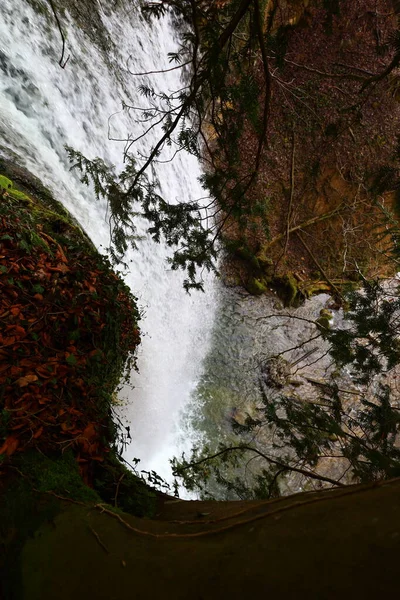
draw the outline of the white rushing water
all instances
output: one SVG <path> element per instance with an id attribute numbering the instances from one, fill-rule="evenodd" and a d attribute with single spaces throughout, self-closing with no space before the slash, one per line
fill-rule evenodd
<path id="1" fill-rule="evenodd" d="M 99 8 L 103 34 L 109 36 L 107 57 L 72 20 L 67 11 L 62 16 L 62 24 L 67 36 L 66 56 L 70 55 L 66 69 L 60 69 L 61 40 L 51 14 L 39 14 L 24 0 L 2 0 L 0 10 L 0 145 L 3 155 L 11 151 L 17 156 L 16 162 L 28 169 L 48 186 L 78 220 L 97 246 L 107 246 L 109 242 L 108 226 L 105 219 L 105 206 L 96 202 L 92 191 L 80 183 L 77 174 L 70 172 L 64 145 L 68 144 L 90 158 L 98 156 L 121 169 L 124 144 L 107 138 L 125 139 L 129 133 L 137 135 L 143 126 L 121 109 L 122 102 L 143 106 L 144 102 L 136 89 L 141 81 L 127 73 L 126 64 L 132 72 L 150 71 L 168 65 L 167 53 L 176 50 L 171 25 L 165 20 L 148 25 L 129 2 L 129 11 L 119 3 L 118 8 L 107 14 Z M 196 383 L 207 347 L 213 316 L 213 283 L 209 280 L 206 294 L 196 293 L 187 296 L 182 287 L 183 273 L 170 271 L 166 262 L 167 249 L 144 236 L 138 252 L 130 254 L 131 270 L 126 277 L 144 312 L 141 328 L 143 336 L 138 363 L 140 374 L 133 377 L 134 390 L 124 390 L 125 407 L 121 409 L 125 422 L 130 422 L 133 441 L 126 454 L 128 460 L 139 457 L 143 468 L 153 470 L 170 480 L 169 457 L 184 447 L 185 443 L 179 438 L 178 425 L 180 411 L 185 406 Z M 200 174 L 199 164 L 189 155 L 179 155 L 171 164 L 158 166 L 162 194 L 172 203 L 200 197 L 203 192 L 197 179 Z M 170 91 L 180 88 L 179 71 L 172 71 L 162 75 L 161 87 Z M 145 154 L 156 140 L 150 133 L 139 148 Z"/>
<path id="2" fill-rule="evenodd" d="M 147 81 L 130 75 L 126 66 L 133 72 L 144 72 L 168 66 L 167 54 L 177 49 L 172 27 L 165 19 L 149 25 L 130 4 L 120 3 L 105 15 L 99 2 L 99 14 L 84 20 L 79 28 L 66 11 L 62 15 L 62 24 L 67 34 L 66 56 L 70 57 L 65 69 L 60 68 L 61 41 L 52 14 L 40 14 L 32 9 L 26 0 L 2 0 L 0 11 L 0 153 L 16 156 L 15 161 L 41 179 L 69 209 L 99 248 L 110 244 L 105 205 L 97 202 L 92 191 L 80 182 L 77 174 L 70 171 L 64 144 L 71 146 L 89 158 L 100 157 L 122 169 L 124 143 L 108 138 L 124 139 L 130 134 L 138 135 L 144 127 L 133 110 L 130 115 L 121 110 L 122 102 L 143 107 L 144 101 L 137 90 L 138 85 Z M 142 342 L 139 351 L 139 374 L 133 374 L 134 389 L 123 390 L 122 420 L 131 427 L 132 442 L 126 452 L 126 459 L 141 458 L 141 468 L 155 471 L 169 481 L 171 477 L 168 459 L 188 448 L 196 437 L 216 445 L 218 441 L 231 439 L 231 414 L 245 416 L 258 401 L 259 391 L 260 360 L 294 346 L 285 357 L 306 374 L 309 368 L 301 355 L 310 349 L 312 364 L 325 350 L 303 345 L 313 332 L 304 322 L 275 316 L 260 322 L 259 317 L 279 312 L 272 297 L 254 298 L 243 292 L 225 289 L 216 296 L 217 286 L 211 277 L 206 283 L 206 293 L 185 294 L 182 285 L 183 273 L 169 270 L 166 260 L 168 250 L 147 237 L 142 223 L 143 238 L 137 252 L 129 254 L 130 270 L 125 276 L 135 295 L 144 314 L 141 324 Z M 157 165 L 162 194 L 172 203 L 201 197 L 200 168 L 194 157 L 179 154 L 172 163 Z M 326 295 L 307 302 L 298 314 L 312 320 L 318 319 L 320 309 L 330 301 Z M 166 92 L 181 87 L 178 70 L 153 77 Z M 151 133 L 135 148 L 145 154 L 155 142 L 155 134 Z M 305 398 L 308 393 L 304 380 L 296 387 Z M 326 359 L 313 368 L 326 369 Z M 87 7 L 94 0 L 78 6 Z"/>

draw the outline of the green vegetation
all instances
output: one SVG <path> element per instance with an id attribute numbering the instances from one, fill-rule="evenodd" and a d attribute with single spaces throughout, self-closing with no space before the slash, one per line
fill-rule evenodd
<path id="1" fill-rule="evenodd" d="M 253 295 L 263 294 L 273 283 L 287 306 L 296 306 L 315 290 L 333 291 L 343 301 L 341 287 L 351 280 L 363 280 L 363 289 L 345 297 L 348 328 L 332 328 L 330 311 L 321 311 L 314 333 L 327 341 L 337 369 L 329 380 L 310 380 L 316 392 L 305 398 L 284 391 L 290 365 L 280 357 L 275 364 L 274 396 L 268 395 L 265 367 L 260 377 L 262 403 L 253 414 L 235 409 L 232 426 L 247 440 L 236 446 L 194 449 L 191 457 L 173 461 L 175 472 L 189 488 L 206 492 L 210 478 L 236 498 L 270 498 L 286 494 L 294 477 L 296 489 L 374 482 L 375 486 L 281 499 L 273 504 L 247 504 L 246 508 L 171 502 L 159 512 L 158 498 L 134 472 L 123 467 L 118 456 L 128 436 L 112 419 L 114 391 L 125 369 L 134 367 L 139 317 L 134 297 L 71 219 L 46 193 L 15 184 L 10 174 L 0 168 L 0 317 L 5 325 L 0 337 L 0 595 L 33 599 L 127 597 L 132 591 L 141 598 L 151 593 L 187 598 L 193 591 L 205 598 L 219 597 L 221 586 L 228 597 L 293 594 L 293 589 L 305 597 L 340 597 L 351 588 L 352 597 L 397 590 L 396 546 L 398 542 L 396 482 L 381 482 L 400 475 L 399 414 L 394 371 L 400 362 L 398 334 L 399 292 L 362 278 L 372 265 L 366 248 L 398 257 L 399 230 L 380 195 L 398 191 L 398 158 L 392 154 L 394 135 L 387 118 L 393 105 L 378 87 L 400 65 L 399 38 L 387 36 L 393 26 L 381 25 L 380 17 L 392 17 L 368 2 L 359 18 L 369 17 L 362 39 L 364 62 L 342 66 L 328 39 L 354 57 L 354 37 L 336 27 L 343 12 L 349 24 L 360 4 L 334 1 L 284 3 L 288 14 L 273 1 L 235 0 L 214 2 L 171 0 L 144 4 L 148 17 L 171 13 L 180 29 L 182 45 L 170 62 L 191 68 L 187 89 L 160 94 L 147 85 L 140 86 L 148 105 L 140 112 L 149 129 L 160 125 L 160 139 L 139 165 L 129 153 L 135 140 L 128 140 L 125 170 L 117 176 L 113 167 L 69 148 L 70 157 L 85 183 L 93 182 L 97 198 L 106 198 L 111 211 L 112 259 L 121 261 L 128 244 L 135 245 L 135 217 L 143 215 L 156 242 L 163 237 L 175 248 L 171 267 L 187 269 L 186 290 L 202 288 L 201 269 L 214 270 L 220 241 L 245 269 L 247 277 L 241 279 Z M 202 182 L 209 197 L 205 210 L 193 198 L 173 207 L 159 195 L 157 181 L 149 176 L 162 151 L 189 151 L 208 165 Z M 379 175 L 370 187 L 377 151 L 392 178 Z M 319 53 L 300 31 L 308 28 L 319 35 L 324 31 Z M 339 577 L 324 577 L 320 557 L 338 567 Z M 378 108 L 383 115 L 368 128 L 363 122 L 381 96 Z M 343 390 L 336 376 L 347 369 L 356 385 Z M 224 407 L 229 393 L 223 385 L 213 390 Z M 245 478 L 255 456 L 259 465 L 252 479 Z M 159 517 L 161 522 L 138 520 L 129 515 Z M 29 0 L 32 6 L 49 14 L 43 2 Z M 392 53 L 386 69 L 381 67 L 384 52 Z M 329 64 L 319 62 L 322 53 L 333 58 Z M 270 441 L 267 451 L 258 441 L 264 437 Z M 309 261 L 305 267 L 300 261 L 300 249 Z M 336 460 L 334 474 L 325 464 Z M 305 281 L 313 268 L 315 282 Z M 339 284 L 331 275 L 342 274 Z M 340 231 L 340 244 L 332 245 Z M 157 583 L 148 580 L 157 572 Z"/>
<path id="2" fill-rule="evenodd" d="M 158 17 L 166 13 L 172 13 L 182 34 L 182 44 L 178 53 L 169 56 L 169 60 L 177 66 L 191 64 L 192 72 L 187 88 L 176 92 L 159 94 L 146 84 L 139 85 L 148 107 L 143 109 L 142 119 L 146 122 L 147 131 L 156 127 L 161 136 L 142 165 L 138 165 L 129 152 L 136 141 L 130 140 L 125 156 L 127 166 L 119 176 L 99 159 L 90 160 L 71 148 L 67 149 L 74 168 L 83 171 L 82 182 L 93 182 L 97 196 L 106 198 L 111 212 L 112 245 L 111 252 L 115 260 L 120 260 L 128 244 L 135 245 L 135 215 L 142 214 L 149 222 L 149 232 L 157 242 L 162 237 L 175 248 L 171 264 L 173 269 L 183 268 L 189 276 L 184 282 L 185 289 L 201 289 L 203 284 L 197 273 L 202 269 L 215 270 L 216 249 L 225 225 L 231 218 L 243 229 L 252 215 L 265 221 L 264 203 L 249 202 L 250 194 L 260 166 L 261 154 L 265 145 L 270 96 L 270 81 L 262 22 L 264 3 L 257 0 L 224 2 L 218 9 L 212 3 L 171 1 L 161 4 L 153 3 L 145 4 L 143 9 L 149 17 Z M 184 150 L 206 161 L 210 168 L 202 177 L 202 183 L 209 197 L 205 216 L 197 199 L 186 199 L 178 205 L 171 205 L 159 195 L 157 181 L 150 179 L 152 165 L 172 147 L 178 152 Z M 244 173 L 238 146 L 248 113 L 257 137 L 253 159 Z M 248 58 L 254 52 L 260 52 L 264 62 L 264 80 L 265 96 L 263 109 L 259 109 L 260 97 L 250 92 L 260 88 L 254 68 Z"/>
<path id="3" fill-rule="evenodd" d="M 36 451 L 32 450 L 16 456 L 12 466 L 14 470 L 18 469 L 29 484 L 26 488 L 32 487 L 29 491 L 32 495 L 32 490 L 41 493 L 52 492 L 60 496 L 69 498 L 86 503 L 96 503 L 101 501 L 100 496 L 92 489 L 85 485 L 80 474 L 74 453 L 70 450 L 65 452 L 61 455 L 46 456 Z"/>
<path id="4" fill-rule="evenodd" d="M 16 468 L 31 480 L 32 487 L 41 492 L 51 491 L 73 498 L 92 502 L 101 497 L 113 502 L 119 479 L 121 489 L 129 490 L 126 509 L 142 514 L 151 513 L 153 495 L 147 489 L 140 477 L 126 470 L 117 458 L 125 439 L 125 430 L 113 419 L 115 391 L 124 375 L 128 377 L 135 364 L 135 353 L 139 340 L 138 320 L 139 315 L 134 296 L 65 211 L 57 212 L 57 203 L 38 182 L 19 170 L 17 176 L 22 183 L 19 187 L 6 175 L 0 175 L 1 196 L 0 215 L 2 226 L 0 237 L 0 282 L 1 292 L 0 311 L 4 326 L 0 334 L 2 367 L 0 373 L 0 454 L 2 469 Z M 11 165 L 2 164 L 5 174 L 17 172 Z M 100 496 L 88 488 L 87 484 L 99 489 Z"/>
<path id="5" fill-rule="evenodd" d="M 224 246 L 228 252 L 231 270 L 238 269 L 238 278 L 250 293 L 259 294 L 272 287 L 280 291 L 287 304 L 296 305 L 313 292 L 321 279 L 337 297 L 349 280 L 360 279 L 357 267 L 364 260 L 364 276 L 393 273 L 393 266 L 386 261 L 385 217 L 369 187 L 368 173 L 389 158 L 397 139 L 390 117 L 397 108 L 395 99 L 380 83 L 392 74 L 399 60 L 396 24 L 390 18 L 379 24 L 379 47 L 373 25 L 367 24 L 363 42 L 366 54 L 354 67 L 346 64 L 344 37 L 353 39 L 358 7 L 322 1 L 289 3 L 278 10 L 275 1 L 235 0 L 220 2 L 169 0 L 161 3 L 145 2 L 141 10 L 148 20 L 169 14 L 173 16 L 181 42 L 178 52 L 168 55 L 169 63 L 190 73 L 185 89 L 160 93 L 147 82 L 146 74 L 134 73 L 143 96 L 143 108 L 124 107 L 137 113 L 146 128 L 134 139 L 127 139 L 124 170 L 120 175 L 98 158 L 90 160 L 72 148 L 67 149 L 73 167 L 81 171 L 83 183 L 93 182 L 97 196 L 107 199 L 110 211 L 111 257 L 120 262 L 128 245 L 135 246 L 136 234 L 135 219 L 139 214 L 147 219 L 150 233 L 157 242 L 162 238 L 174 248 L 171 267 L 186 270 L 185 289 L 202 289 L 202 269 L 216 270 L 217 251 Z M 199 158 L 206 169 L 201 181 L 206 193 L 205 208 L 195 199 L 186 198 L 174 206 L 161 197 L 153 168 L 157 161 L 167 161 L 183 150 Z M 150 131 L 159 135 L 147 158 L 136 160 L 135 143 Z M 302 289 L 295 293 L 293 275 L 300 269 Z M 392 55 L 386 70 L 381 68 L 382 52 Z M 259 253 L 270 262 L 266 274 L 258 258 Z M 377 253 L 373 251 L 378 230 L 380 234 Z M 317 267 L 320 275 L 313 282 L 311 273 Z M 242 248 L 252 256 L 249 260 L 240 255 Z M 322 43 L 327 51 L 318 52 Z M 357 188 L 364 181 L 362 192 Z"/>
<path id="6" fill-rule="evenodd" d="M 353 482 L 365 483 L 400 476 L 400 452 L 397 442 L 400 425 L 399 403 L 396 392 L 396 368 L 400 363 L 400 346 L 398 342 L 400 301 L 399 289 L 389 290 L 379 284 L 365 281 L 362 291 L 354 291 L 347 296 L 346 328 L 330 328 L 330 312 L 323 309 L 315 327 L 329 343 L 330 353 L 336 364 L 336 370 L 325 380 L 311 380 L 314 386 L 314 393 L 305 399 L 292 392 L 268 393 L 268 382 L 262 373 L 260 377 L 262 404 L 255 415 L 249 416 L 245 422 L 232 421 L 232 426 L 242 437 L 244 441 L 233 446 L 221 443 L 217 448 L 195 447 L 190 458 L 173 459 L 174 471 L 189 489 L 199 490 L 207 497 L 210 481 L 216 482 L 228 497 L 253 498 L 269 498 L 286 494 L 295 476 L 296 488 L 314 489 L 315 485 L 326 486 L 340 486 Z M 345 368 L 355 384 L 341 385 L 337 379 Z M 243 467 L 251 462 L 256 466 L 253 477 Z"/>

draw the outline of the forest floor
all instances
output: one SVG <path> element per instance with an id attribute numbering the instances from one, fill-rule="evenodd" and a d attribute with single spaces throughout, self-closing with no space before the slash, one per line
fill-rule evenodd
<path id="1" fill-rule="evenodd" d="M 361 276 L 376 278 L 392 275 L 397 269 L 390 254 L 391 230 L 398 228 L 396 196 L 392 193 L 378 193 L 376 184 L 384 168 L 398 164 L 397 139 L 400 124 L 399 81 L 397 70 L 378 82 L 370 79 L 384 71 L 391 59 L 390 41 L 397 26 L 396 17 L 388 0 L 341 3 L 339 12 L 329 17 L 319 2 L 284 3 L 276 13 L 269 47 L 272 84 L 267 143 L 257 181 L 252 192 L 254 204 L 263 203 L 268 206 L 268 229 L 257 219 L 250 220 L 244 232 L 232 221 L 225 231 L 227 246 L 235 250 L 227 254 L 224 270 L 226 283 L 243 285 L 257 292 L 254 280 L 268 287 L 272 280 L 289 276 L 301 295 L 327 290 L 338 296 L 344 285 L 360 280 Z M 250 123 L 246 122 L 240 144 L 242 165 L 252 164 L 258 136 Z M 259 85 L 263 91 L 262 65 L 260 60 L 254 64 Z"/>

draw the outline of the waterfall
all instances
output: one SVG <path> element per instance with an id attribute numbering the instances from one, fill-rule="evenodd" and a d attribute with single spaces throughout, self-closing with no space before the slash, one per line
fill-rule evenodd
<path id="1" fill-rule="evenodd" d="M 124 143 L 119 140 L 140 132 L 144 125 L 137 122 L 137 115 L 122 110 L 122 103 L 142 106 L 144 102 L 137 89 L 140 81 L 127 71 L 142 72 L 168 67 L 167 53 L 176 50 L 172 25 L 165 19 L 148 24 L 131 3 L 121 3 L 109 13 L 100 3 L 88 22 L 76 23 L 66 9 L 62 14 L 62 25 L 66 38 L 65 58 L 70 58 L 64 69 L 60 68 L 61 42 L 60 35 L 48 4 L 35 3 L 35 9 L 25 0 L 2 0 L 0 23 L 0 153 L 10 156 L 42 180 L 77 219 L 100 250 L 109 245 L 109 232 L 106 220 L 106 206 L 96 201 L 92 190 L 81 184 L 77 174 L 70 171 L 64 145 L 68 144 L 90 158 L 99 157 L 121 169 Z M 132 443 L 126 452 L 127 459 L 140 458 L 142 468 L 155 470 L 163 477 L 170 479 L 168 458 L 186 445 L 178 436 L 180 414 L 196 384 L 207 348 L 213 319 L 214 287 L 212 279 L 206 284 L 206 293 L 186 294 L 182 287 L 183 273 L 169 270 L 166 260 L 168 253 L 166 247 L 154 243 L 145 233 L 145 223 L 139 223 L 139 232 L 143 236 L 137 252 L 127 254 L 131 271 L 123 275 L 137 298 L 144 316 L 141 322 L 142 340 L 138 360 L 139 374 L 133 374 L 132 389 L 126 388 L 121 396 L 125 405 L 121 409 L 124 421 L 131 426 Z M 199 182 L 200 168 L 194 157 L 180 154 L 172 163 L 158 166 L 157 172 L 161 185 L 161 193 L 172 203 L 203 196 Z M 179 70 L 154 76 L 162 89 L 173 91 L 181 86 Z M 145 155 L 156 140 L 152 131 L 137 148 Z"/>
<path id="2" fill-rule="evenodd" d="M 60 16 L 66 36 L 65 69 L 60 68 L 61 38 L 48 4 L 24 0 L 2 0 L 0 27 L 0 153 L 11 157 L 42 180 L 77 219 L 101 252 L 110 243 L 105 204 L 96 201 L 92 190 L 81 183 L 77 174 L 70 171 L 64 144 L 74 147 L 90 159 L 98 156 L 122 169 L 124 138 L 142 133 L 145 124 L 139 122 L 137 113 L 122 111 L 122 103 L 141 107 L 145 102 L 137 90 L 138 85 L 149 81 L 132 76 L 129 72 L 146 72 L 168 67 L 167 53 L 176 50 L 173 27 L 166 19 L 149 24 L 131 3 L 120 1 L 108 12 L 104 3 L 88 0 L 78 5 L 83 11 L 77 15 L 64 10 Z M 126 459 L 140 458 L 142 469 L 153 470 L 170 481 L 171 475 L 168 459 L 189 448 L 196 438 L 215 444 L 231 439 L 230 415 L 235 411 L 246 415 L 257 405 L 260 359 L 294 347 L 285 357 L 305 374 L 328 368 L 326 358 L 315 364 L 315 359 L 326 354 L 324 347 L 305 346 L 311 332 L 305 321 L 318 319 L 320 309 L 330 301 L 327 295 L 314 298 L 298 310 L 304 321 L 275 316 L 260 322 L 260 317 L 280 312 L 272 295 L 255 298 L 243 292 L 219 287 L 211 276 L 206 283 L 206 293 L 186 294 L 182 286 L 184 274 L 168 269 L 168 248 L 152 241 L 145 232 L 145 223 L 139 221 L 140 249 L 127 255 L 131 271 L 122 274 L 136 296 L 143 314 L 141 323 L 142 339 L 138 359 L 139 372 L 132 375 L 132 387 L 127 387 L 121 392 L 123 422 L 131 427 L 132 442 L 126 451 Z M 195 158 L 181 153 L 171 163 L 156 165 L 163 196 L 171 203 L 202 197 L 203 191 L 198 181 L 201 169 Z M 179 70 L 154 75 L 151 84 L 172 92 L 181 86 Z M 145 155 L 156 141 L 153 130 L 134 147 Z M 296 386 L 307 397 L 307 381 L 304 377 Z M 301 358 L 307 350 L 311 355 L 310 366 Z"/>

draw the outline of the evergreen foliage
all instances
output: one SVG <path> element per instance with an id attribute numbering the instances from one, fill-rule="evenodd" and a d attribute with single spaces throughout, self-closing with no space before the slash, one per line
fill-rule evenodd
<path id="1" fill-rule="evenodd" d="M 306 489 L 316 482 L 320 485 L 339 486 L 351 481 L 361 483 L 400 476 L 400 403 L 393 387 L 394 369 L 400 362 L 399 326 L 400 303 L 399 290 L 389 290 L 377 282 L 372 283 L 365 281 L 363 289 L 352 293 L 347 297 L 346 327 L 335 329 L 321 328 L 322 334 L 330 343 L 330 353 L 338 369 L 345 370 L 356 385 L 350 399 L 334 377 L 320 385 L 317 399 L 292 397 L 283 393 L 271 396 L 267 394 L 264 381 L 260 377 L 260 386 L 263 405 L 256 418 L 248 418 L 245 424 L 235 426 L 246 442 L 233 447 L 221 444 L 217 452 L 210 455 L 210 448 L 194 448 L 189 459 L 184 456 L 172 461 L 175 473 L 189 489 L 201 490 L 205 494 L 211 478 L 219 487 L 223 496 L 244 498 L 271 497 L 285 493 L 289 479 L 300 475 L 301 486 Z M 320 469 L 320 461 L 325 458 L 337 459 L 341 475 L 331 475 Z M 253 480 L 247 482 L 243 474 L 247 463 L 256 457 L 260 465 Z M 258 432 L 268 429 L 272 441 L 267 451 L 257 442 Z M 239 467 L 239 475 L 233 474 Z"/>
<path id="2" fill-rule="evenodd" d="M 158 18 L 168 13 L 173 17 L 180 35 L 179 51 L 169 54 L 169 60 L 175 67 L 184 69 L 186 83 L 182 89 L 171 93 L 158 92 L 147 80 L 138 87 L 148 106 L 140 109 L 142 122 L 146 123 L 146 132 L 133 140 L 128 140 L 125 152 L 125 168 L 121 174 L 98 158 L 90 160 L 72 148 L 66 148 L 73 166 L 82 172 L 82 182 L 93 184 L 96 196 L 107 201 L 110 212 L 111 255 L 114 261 L 121 261 L 128 246 L 135 246 L 136 234 L 135 219 L 139 214 L 149 221 L 149 232 L 157 242 L 162 238 L 174 249 L 170 262 L 173 269 L 185 269 L 188 276 L 184 283 L 185 289 L 202 288 L 202 279 L 196 275 L 204 269 L 214 271 L 218 243 L 228 219 L 233 219 L 241 229 L 246 226 L 250 214 L 258 210 L 250 200 L 251 189 L 257 178 L 262 150 L 265 145 L 270 96 L 270 78 L 265 40 L 269 32 L 264 30 L 263 19 L 264 3 L 259 0 L 234 0 L 225 3 L 205 2 L 201 0 L 170 0 L 146 3 L 141 7 L 147 18 Z M 153 166 L 169 151 L 175 156 L 178 152 L 186 151 L 204 161 L 207 167 L 201 182 L 208 196 L 206 206 L 191 198 L 177 205 L 170 204 L 160 194 Z M 243 175 L 243 165 L 239 166 L 238 143 L 247 117 L 258 138 L 253 161 Z M 147 156 L 134 160 L 132 154 L 136 142 L 154 128 L 160 137 Z M 262 56 L 264 81 L 256 80 L 255 52 Z M 263 218 L 266 212 L 260 208 L 257 213 Z M 128 111 L 134 107 L 124 106 Z"/>

